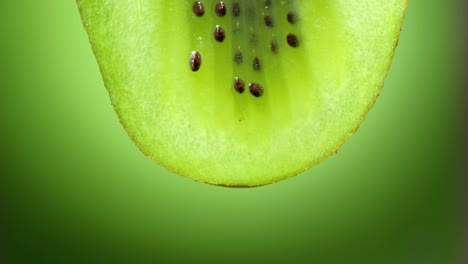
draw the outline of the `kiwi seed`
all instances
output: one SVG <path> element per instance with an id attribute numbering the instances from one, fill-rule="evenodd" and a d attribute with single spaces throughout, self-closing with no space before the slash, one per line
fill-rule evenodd
<path id="1" fill-rule="evenodd" d="M 290 46 L 296 48 L 294 47 L 298 47 L 299 43 L 298 39 L 297 38 L 294 34 L 288 34 L 287 37 L 287 42 Z"/>
<path id="2" fill-rule="evenodd" d="M 273 22 L 270 16 L 265 16 L 264 18 L 264 22 L 266 26 L 270 28 L 273 27 Z"/>
<path id="3" fill-rule="evenodd" d="M 260 61 L 258 57 L 255 57 L 253 61 L 253 67 L 254 71 L 260 71 L 261 69 L 261 65 Z"/>
<path id="4" fill-rule="evenodd" d="M 256 97 L 260 97 L 263 93 L 263 89 L 260 84 L 256 83 L 249 83 L 249 89 L 250 93 Z"/>
<path id="5" fill-rule="evenodd" d="M 214 37 L 216 41 L 221 42 L 225 39 L 225 32 L 223 28 L 218 25 L 216 25 L 214 33 Z"/>
<path id="6" fill-rule="evenodd" d="M 235 53 L 234 58 L 234 62 L 235 60 L 236 64 L 241 64 L 243 61 L 243 54 L 241 50 L 237 50 Z"/>
<path id="7" fill-rule="evenodd" d="M 226 6 L 222 0 L 221 2 L 217 3 L 215 9 L 215 11 L 216 15 L 221 17 L 226 15 Z"/>
<path id="8" fill-rule="evenodd" d="M 205 11 L 203 4 L 200 2 L 194 2 L 193 7 L 192 9 L 196 16 L 200 17 L 203 16 L 203 15 Z"/>
<path id="9" fill-rule="evenodd" d="M 240 15 L 240 7 L 238 3 L 236 1 L 233 5 L 233 14 L 235 17 L 239 17 Z"/>
<path id="10" fill-rule="evenodd" d="M 272 52 L 276 54 L 277 52 L 278 54 L 278 45 L 276 41 L 274 39 L 270 44 L 270 48 Z"/>
<path id="11" fill-rule="evenodd" d="M 201 65 L 202 60 L 201 55 L 200 53 L 196 51 L 192 51 L 190 57 L 189 64 L 192 71 L 195 72 L 199 70 Z"/>
<path id="12" fill-rule="evenodd" d="M 234 88 L 237 92 L 242 93 L 245 89 L 245 85 L 243 80 L 238 77 L 235 77 L 234 84 Z"/>
<path id="13" fill-rule="evenodd" d="M 292 12 L 288 12 L 287 17 L 287 21 L 292 24 L 295 24 L 297 20 L 296 14 L 295 13 L 291 11 Z"/>

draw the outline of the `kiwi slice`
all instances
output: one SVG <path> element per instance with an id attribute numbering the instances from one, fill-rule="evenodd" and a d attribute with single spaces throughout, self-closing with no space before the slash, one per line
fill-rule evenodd
<path id="1" fill-rule="evenodd" d="M 88 34 L 113 106 L 129 136 L 146 155 L 172 171 L 206 183 L 229 186 L 256 186 L 275 182 L 297 174 L 316 164 L 333 153 L 354 133 L 377 98 L 391 63 L 408 0 L 231 0 L 221 1 L 209 0 L 197 1 L 131 0 L 127 1 L 101 0 L 77 0 L 84 26 Z"/>

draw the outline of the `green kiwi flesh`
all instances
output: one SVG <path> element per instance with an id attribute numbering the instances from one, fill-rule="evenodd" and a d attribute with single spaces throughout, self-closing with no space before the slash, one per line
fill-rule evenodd
<path id="1" fill-rule="evenodd" d="M 198 181 L 225 186 L 256 186 L 276 182 L 304 171 L 335 152 L 357 129 L 379 94 L 393 57 L 407 5 L 407 0 L 271 0 L 203 1 L 181 0 L 175 1 L 153 0 L 76 0 L 113 106 L 125 130 L 143 153 L 170 170 Z"/>

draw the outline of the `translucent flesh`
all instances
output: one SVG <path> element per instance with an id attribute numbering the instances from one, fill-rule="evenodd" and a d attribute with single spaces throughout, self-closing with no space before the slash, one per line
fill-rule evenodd
<path id="1" fill-rule="evenodd" d="M 192 11 L 193 0 L 170 1 L 139 0 L 127 1 L 103 0 L 77 0 L 80 11 L 114 108 L 130 137 L 145 154 L 174 172 L 208 183 L 232 186 L 252 186 L 272 183 L 297 174 L 317 163 L 334 152 L 354 133 L 379 94 L 394 53 L 407 4 L 407 0 L 358 0 L 272 1 L 272 5 L 266 9 L 264 1 L 240 0 L 241 16 L 235 19 L 232 14 L 232 1 L 224 1 L 228 9 L 226 17 L 219 17 L 214 14 L 215 0 L 200 1 L 205 5 L 205 14 L 198 18 Z M 189 58 L 191 51 L 198 51 L 202 56 L 201 69 L 195 73 L 190 70 Z M 248 82 L 259 82 L 264 89 L 264 94 L 257 98 L 248 92 Z M 216 24 L 224 28 L 227 36 L 222 43 L 214 41 L 213 34 Z M 233 81 L 236 76 L 245 80 L 246 90 L 241 94 L 234 90 Z M 288 33 L 293 33 L 298 37 L 300 45 L 296 48 L 290 47 L 285 40 Z M 239 49 L 243 51 L 243 63 L 238 65 L 233 61 L 234 52 Z M 296 24 L 289 24 L 286 18 L 289 11 L 295 11 L 298 19 Z M 261 71 L 252 71 L 252 59 L 260 57 Z M 264 20 L 265 15 L 272 16 L 273 28 L 265 27 Z M 270 48 L 272 40 L 278 43 L 278 53 L 273 53 Z"/>

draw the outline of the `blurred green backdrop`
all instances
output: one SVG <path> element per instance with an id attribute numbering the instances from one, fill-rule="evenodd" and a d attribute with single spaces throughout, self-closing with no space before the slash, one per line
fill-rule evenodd
<path id="1" fill-rule="evenodd" d="M 454 2 L 437 0 L 411 1 L 394 63 L 378 101 L 358 131 L 339 152 L 312 169 L 296 177 L 273 185 L 251 189 L 231 189 L 206 185 L 170 173 L 142 155 L 125 134 L 111 106 L 74 1 L 70 0 L 18 0 L 0 2 L 0 114 L 0 167 L 1 249 L 0 262 L 11 263 L 125 263 L 162 262 L 189 263 L 262 263 L 271 262 L 294 263 L 399 263 L 450 264 L 455 262 L 455 249 L 457 241 L 455 186 L 456 108 L 455 54 L 457 39 L 453 17 L 456 13 Z"/>

